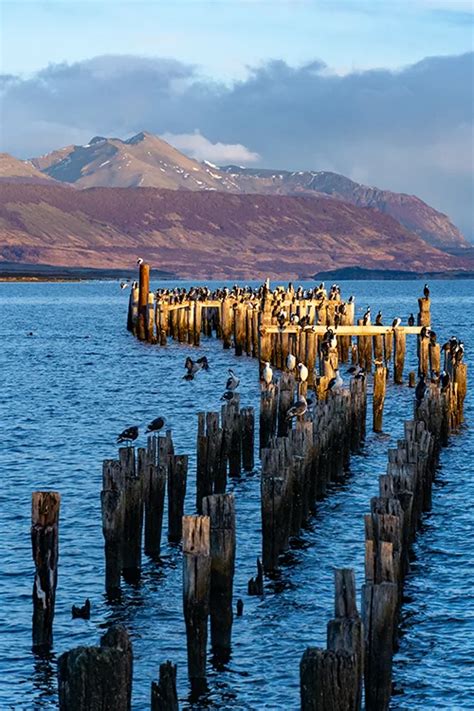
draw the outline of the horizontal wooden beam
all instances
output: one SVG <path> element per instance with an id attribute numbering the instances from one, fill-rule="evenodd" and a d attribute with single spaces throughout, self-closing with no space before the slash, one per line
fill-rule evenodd
<path id="1" fill-rule="evenodd" d="M 418 335 L 421 331 L 421 327 L 417 326 L 401 326 L 395 329 L 391 326 L 366 326 L 342 325 L 337 327 L 329 326 L 334 332 L 336 336 L 372 336 L 388 334 L 396 331 L 411 335 Z M 260 330 L 261 334 L 268 333 L 297 333 L 303 330 L 312 332 L 318 335 L 324 335 L 329 327 L 322 325 L 309 326 L 302 329 L 299 326 L 289 325 L 282 328 L 276 325 L 270 325 L 268 326 L 262 326 Z"/>

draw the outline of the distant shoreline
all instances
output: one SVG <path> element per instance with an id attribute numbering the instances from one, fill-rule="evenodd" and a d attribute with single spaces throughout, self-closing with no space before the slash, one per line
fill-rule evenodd
<path id="1" fill-rule="evenodd" d="M 103 269 L 64 267 L 56 267 L 48 265 L 32 265 L 5 263 L 0 263 L 0 282 L 59 282 L 103 281 L 134 280 L 138 278 L 138 269 Z M 304 281 L 385 280 L 447 280 L 474 279 L 474 271 L 465 271 L 459 270 L 444 272 L 411 272 L 400 270 L 369 269 L 358 267 L 345 267 L 339 269 L 318 272 L 311 274 L 298 276 L 298 280 Z M 238 276 L 205 277 L 201 276 L 191 277 L 183 277 L 177 274 L 163 270 L 151 269 L 150 274 L 151 278 L 172 281 L 226 281 L 259 281 L 262 277 Z M 296 281 L 294 277 L 270 275 L 271 281 L 284 280 Z"/>

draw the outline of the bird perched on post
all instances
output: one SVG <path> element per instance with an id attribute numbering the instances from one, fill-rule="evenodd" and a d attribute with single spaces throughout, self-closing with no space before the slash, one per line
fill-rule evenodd
<path id="1" fill-rule="evenodd" d="M 430 290 L 427 283 L 425 283 L 423 291 L 424 297 L 426 299 L 428 299 L 430 295 Z"/>
<path id="2" fill-rule="evenodd" d="M 440 378 L 441 392 L 446 392 L 449 386 L 450 382 L 450 377 L 448 373 L 444 370 L 441 373 Z"/>
<path id="3" fill-rule="evenodd" d="M 305 397 L 301 395 L 296 403 L 287 411 L 286 418 L 287 420 L 291 420 L 295 417 L 303 417 L 306 412 L 308 408 L 308 404 Z"/>
<path id="4" fill-rule="evenodd" d="M 381 310 L 379 310 L 376 316 L 375 325 L 379 326 L 383 325 L 382 322 L 382 314 Z"/>
<path id="5" fill-rule="evenodd" d="M 136 262 L 138 266 L 142 265 L 144 262 L 144 261 L 140 256 L 138 259 L 137 257 L 137 262 Z"/>
<path id="6" fill-rule="evenodd" d="M 306 381 L 308 377 L 308 369 L 305 364 L 304 364 L 300 362 L 297 367 L 298 371 L 299 379 L 302 382 L 306 382 Z"/>
<path id="7" fill-rule="evenodd" d="M 166 422 L 165 418 L 160 416 L 151 421 L 148 425 L 145 434 L 153 433 L 154 432 L 158 432 L 163 429 L 164 426 Z"/>
<path id="8" fill-rule="evenodd" d="M 240 380 L 233 371 L 234 370 L 230 369 L 228 370 L 229 376 L 226 383 L 226 390 L 229 391 L 233 391 L 237 389 L 240 383 Z"/>
<path id="9" fill-rule="evenodd" d="M 229 403 L 234 399 L 235 393 L 234 391 L 226 391 L 221 398 L 221 400 L 223 400 Z"/>
<path id="10" fill-rule="evenodd" d="M 415 395 L 416 407 L 420 407 L 425 395 L 427 388 L 424 375 L 421 375 L 418 383 L 415 389 Z"/>
<path id="11" fill-rule="evenodd" d="M 125 282 L 120 282 L 120 287 L 122 290 L 128 288 L 129 286 L 129 284 Z"/>
<path id="12" fill-rule="evenodd" d="M 262 379 L 264 383 L 268 386 L 272 383 L 273 377 L 273 371 L 270 365 L 270 362 L 265 362 L 265 365 L 262 372 Z"/>
<path id="13" fill-rule="evenodd" d="M 117 443 L 121 443 L 126 442 L 127 444 L 131 443 L 137 439 L 139 434 L 139 428 L 136 426 L 130 426 L 122 431 L 117 438 Z"/>
<path id="14" fill-rule="evenodd" d="M 413 326 L 415 325 L 415 318 L 413 313 L 412 312 L 408 318 L 408 326 L 412 327 Z"/>
<path id="15" fill-rule="evenodd" d="M 277 320 L 280 327 L 280 328 L 284 328 L 287 319 L 287 315 L 286 311 L 282 310 L 278 313 L 277 318 Z"/>
<path id="16" fill-rule="evenodd" d="M 288 353 L 286 360 L 286 367 L 289 372 L 291 372 L 295 369 L 296 365 L 296 358 L 292 353 Z"/>
<path id="17" fill-rule="evenodd" d="M 394 319 L 392 323 L 392 328 L 397 328 L 400 326 L 401 322 L 401 318 L 399 317 L 398 317 Z"/>
<path id="18" fill-rule="evenodd" d="M 369 326 L 371 323 L 371 313 L 370 306 L 368 306 L 366 311 L 363 317 L 363 325 L 365 326 Z"/>
<path id="19" fill-rule="evenodd" d="M 335 369 L 335 377 L 331 378 L 331 379 L 328 384 L 327 390 L 333 392 L 339 390 L 343 385 L 343 380 L 339 372 L 339 369 Z"/>

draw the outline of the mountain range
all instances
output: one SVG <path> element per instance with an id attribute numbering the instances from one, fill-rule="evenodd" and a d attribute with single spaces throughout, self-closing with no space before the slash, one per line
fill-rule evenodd
<path id="1" fill-rule="evenodd" d="M 189 158 L 158 137 L 144 131 L 125 141 L 115 138 L 93 137 L 86 146 L 68 146 L 24 162 L 0 153 L 0 261 L 87 267 L 125 267 L 138 253 L 156 266 L 183 276 L 220 277 L 303 276 L 317 271 L 357 265 L 373 269 L 404 269 L 408 271 L 467 269 L 468 242 L 446 216 L 413 196 L 368 187 L 331 172 L 294 172 L 214 165 Z"/>

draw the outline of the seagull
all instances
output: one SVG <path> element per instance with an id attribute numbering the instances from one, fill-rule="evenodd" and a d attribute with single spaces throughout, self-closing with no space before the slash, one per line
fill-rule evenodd
<path id="1" fill-rule="evenodd" d="M 227 371 L 229 372 L 229 376 L 227 380 L 226 386 L 226 390 L 229 391 L 233 391 L 237 389 L 239 385 L 240 381 L 240 380 L 235 374 L 231 368 Z"/>
<path id="2" fill-rule="evenodd" d="M 140 257 L 139 257 L 136 262 L 138 266 L 142 265 L 144 262 L 144 260 Z"/>
<path id="3" fill-rule="evenodd" d="M 136 426 L 132 426 L 125 429 L 118 435 L 117 439 L 117 443 L 121 443 L 125 442 L 130 443 L 137 439 L 139 432 L 139 428 Z"/>
<path id="4" fill-rule="evenodd" d="M 354 376 L 355 378 L 355 380 L 364 380 L 366 376 L 366 373 L 364 368 L 360 368 L 359 372 Z"/>
<path id="5" fill-rule="evenodd" d="M 306 413 L 308 408 L 308 404 L 304 396 L 301 395 L 295 405 L 291 407 L 288 411 L 286 415 L 286 419 L 289 420 L 293 419 L 295 417 L 302 417 Z"/>
<path id="6" fill-rule="evenodd" d="M 427 387 L 425 381 L 425 377 L 426 376 L 422 375 L 416 387 L 415 392 L 416 405 L 418 408 L 421 404 L 425 395 Z"/>
<path id="7" fill-rule="evenodd" d="M 412 327 L 413 326 L 415 325 L 415 318 L 413 313 L 412 312 L 408 318 L 408 326 Z"/>
<path id="8" fill-rule="evenodd" d="M 165 418 L 160 416 L 151 421 L 148 425 L 145 434 L 147 434 L 153 432 L 159 432 L 164 426 L 166 422 Z"/>
<path id="9" fill-rule="evenodd" d="M 423 292 L 425 300 L 426 299 L 428 299 L 430 295 L 430 290 L 428 286 L 429 285 L 425 283 Z"/>
<path id="10" fill-rule="evenodd" d="M 343 385 L 343 380 L 339 372 L 339 369 L 335 369 L 335 377 L 334 377 L 329 381 L 327 389 L 329 391 L 336 391 L 340 389 Z"/>
<path id="11" fill-rule="evenodd" d="M 295 313 L 292 313 L 290 319 L 290 323 L 294 325 L 298 325 L 300 320 L 299 316 Z"/>
<path id="12" fill-rule="evenodd" d="M 271 367 L 269 362 L 265 362 L 265 366 L 262 373 L 262 380 L 268 385 L 272 384 L 273 376 L 273 371 Z"/>
<path id="13" fill-rule="evenodd" d="M 120 288 L 123 289 L 125 289 L 129 287 L 129 284 L 125 282 L 121 282 L 120 284 Z"/>
<path id="14" fill-rule="evenodd" d="M 397 328 L 400 326 L 401 322 L 401 318 L 399 317 L 398 317 L 394 319 L 392 323 L 392 328 Z"/>
<path id="15" fill-rule="evenodd" d="M 235 393 L 232 391 L 226 391 L 220 399 L 228 402 L 231 402 L 234 398 Z"/>
<path id="16" fill-rule="evenodd" d="M 308 368 L 304 364 L 300 362 L 297 367 L 299 375 L 299 378 L 301 382 L 306 382 L 306 381 L 308 377 Z"/>
<path id="17" fill-rule="evenodd" d="M 289 372 L 293 371 L 295 369 L 296 365 L 296 358 L 292 353 L 288 353 L 286 360 L 286 367 Z"/>
<path id="18" fill-rule="evenodd" d="M 383 325 L 382 322 L 382 312 L 379 310 L 376 316 L 375 325 L 379 326 Z"/>

